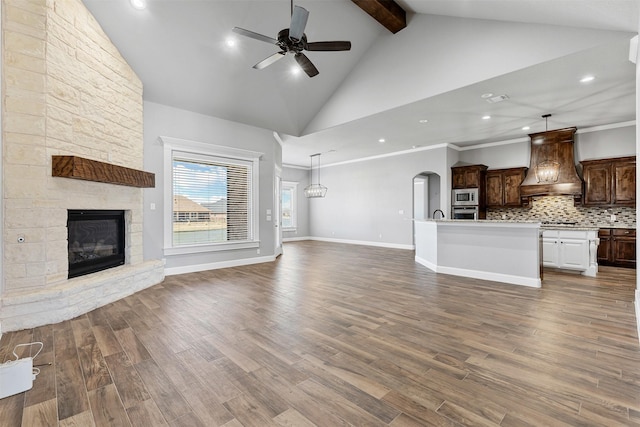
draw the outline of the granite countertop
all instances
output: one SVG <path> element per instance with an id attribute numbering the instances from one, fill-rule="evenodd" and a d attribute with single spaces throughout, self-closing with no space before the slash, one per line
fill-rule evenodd
<path id="1" fill-rule="evenodd" d="M 570 225 L 554 224 L 543 224 L 540 229 L 547 230 L 566 230 L 587 231 L 598 231 L 601 227 L 593 226 Z"/>
<path id="2" fill-rule="evenodd" d="M 593 225 L 571 224 L 557 223 L 559 224 L 544 223 L 540 221 L 528 221 L 524 220 L 520 221 L 516 220 L 489 220 L 485 219 L 475 220 L 452 219 L 444 218 L 442 219 L 424 219 L 420 220 L 412 219 L 415 221 L 424 221 L 447 222 L 473 222 L 494 223 L 498 224 L 503 223 L 521 223 L 534 224 L 539 223 L 541 229 L 551 230 L 554 229 L 565 229 L 586 231 L 597 230 L 604 228 L 635 229 L 635 226 L 631 227 L 624 224 L 607 224 Z"/>

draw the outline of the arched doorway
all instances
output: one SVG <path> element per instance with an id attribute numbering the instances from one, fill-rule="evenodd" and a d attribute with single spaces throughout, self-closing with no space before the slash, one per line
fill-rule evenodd
<path id="1" fill-rule="evenodd" d="M 445 216 L 444 212 L 441 217 L 438 211 L 441 211 L 440 192 L 440 175 L 433 172 L 422 172 L 413 178 L 413 218 L 417 220 L 429 219 L 434 218 L 434 213 L 438 212 L 438 218 Z M 415 226 L 414 228 L 414 245 L 415 243 Z"/>

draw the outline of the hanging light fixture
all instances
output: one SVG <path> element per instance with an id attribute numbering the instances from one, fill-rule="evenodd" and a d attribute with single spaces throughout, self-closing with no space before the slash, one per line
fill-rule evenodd
<path id="1" fill-rule="evenodd" d="M 549 160 L 545 160 L 536 165 L 535 169 L 535 173 L 536 179 L 538 183 L 548 183 L 557 182 L 559 174 L 560 164 L 556 161 Z M 541 117 L 545 119 L 545 131 L 548 131 L 548 118 L 551 117 L 551 114 L 545 114 Z"/>
<path id="2" fill-rule="evenodd" d="M 305 197 L 310 198 L 321 198 L 325 197 L 328 188 L 320 184 L 320 157 L 321 153 L 317 153 L 310 156 L 311 160 L 311 184 L 304 189 L 304 193 Z M 315 157 L 317 157 L 317 184 L 313 184 L 313 165 Z"/>

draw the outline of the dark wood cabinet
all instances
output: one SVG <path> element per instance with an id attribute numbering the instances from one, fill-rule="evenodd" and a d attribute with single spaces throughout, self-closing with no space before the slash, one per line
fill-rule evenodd
<path id="1" fill-rule="evenodd" d="M 483 165 L 470 165 L 468 166 L 456 166 L 452 167 L 452 189 L 475 188 L 484 189 L 487 166 Z"/>
<path id="2" fill-rule="evenodd" d="M 582 162 L 584 183 L 583 204 L 586 206 L 635 206 L 636 202 L 635 192 L 636 182 L 636 159 L 634 155 L 633 157 L 627 157 L 607 159 L 591 160 Z"/>
<path id="3" fill-rule="evenodd" d="M 521 206 L 520 186 L 525 177 L 527 168 L 525 167 L 514 168 L 494 170 L 488 170 L 486 176 L 486 203 L 487 207 Z"/>
<path id="4" fill-rule="evenodd" d="M 601 228 L 598 235 L 600 240 L 597 253 L 599 264 L 622 267 L 636 268 L 636 229 Z"/>

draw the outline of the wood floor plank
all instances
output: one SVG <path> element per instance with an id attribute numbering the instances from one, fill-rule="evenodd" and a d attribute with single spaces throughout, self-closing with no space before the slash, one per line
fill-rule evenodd
<path id="1" fill-rule="evenodd" d="M 315 427 L 316 425 L 297 411 L 293 409 L 289 409 L 274 418 L 276 424 L 281 427 Z"/>
<path id="2" fill-rule="evenodd" d="M 152 398 L 145 401 L 131 407 L 127 408 L 127 413 L 132 426 L 145 426 L 162 427 L 167 426 L 166 420 Z"/>
<path id="3" fill-rule="evenodd" d="M 78 348 L 78 354 L 84 377 L 85 384 L 87 391 L 91 391 L 112 383 L 112 379 L 106 364 L 97 343 L 92 343 L 94 344 L 85 345 Z"/>
<path id="4" fill-rule="evenodd" d="M 89 410 L 64 419 L 59 421 L 59 427 L 95 427 L 93 416 L 91 411 Z"/>
<path id="5" fill-rule="evenodd" d="M 136 370 L 142 379 L 149 393 L 152 397 L 161 412 L 169 422 L 192 411 L 187 403 L 173 384 L 162 370 L 151 358 L 135 365 Z"/>
<path id="6" fill-rule="evenodd" d="M 96 427 L 129 427 L 130 423 L 124 407 L 113 384 L 110 384 L 103 387 L 89 391 L 88 394 L 94 420 Z"/>
<path id="7" fill-rule="evenodd" d="M 224 403 L 225 408 L 229 411 L 240 424 L 245 427 L 267 427 L 277 425 L 272 420 L 261 411 L 251 402 L 246 399 L 243 394 Z"/>
<path id="8" fill-rule="evenodd" d="M 62 427 L 103 425 L 202 426 L 242 427 L 247 426 L 449 426 L 640 426 L 640 352 L 635 315 L 636 270 L 602 266 L 596 279 L 559 271 L 546 271 L 542 288 L 538 289 L 433 273 L 415 262 L 413 251 L 311 241 L 287 242 L 284 255 L 273 262 L 169 276 L 161 283 L 68 321 L 29 330 L 5 333 L 0 342 L 0 361 L 7 358 L 17 343 L 42 341 L 45 347 L 34 363 L 44 364 L 31 390 L 0 400 L 0 426 L 51 424 Z M 20 356 L 29 356 L 31 349 L 19 349 Z"/>
<path id="9" fill-rule="evenodd" d="M 0 419 L 9 426 L 20 426 L 22 422 L 24 409 L 24 399 L 25 397 L 24 392 L 0 399 Z"/>
<path id="10" fill-rule="evenodd" d="M 149 353 L 142 343 L 135 334 L 131 328 L 127 327 L 114 331 L 114 333 L 128 357 L 130 361 L 134 364 L 138 363 L 151 357 Z"/>
<path id="11" fill-rule="evenodd" d="M 90 409 L 80 363 L 76 355 L 75 359 L 69 359 L 65 360 L 61 363 L 56 362 L 55 368 L 56 376 L 56 393 L 58 409 L 58 418 L 62 420 L 86 411 Z"/>
<path id="12" fill-rule="evenodd" d="M 105 360 L 124 406 L 128 408 L 141 404 L 151 398 L 140 376 L 127 356 L 122 352 L 105 357 Z"/>

